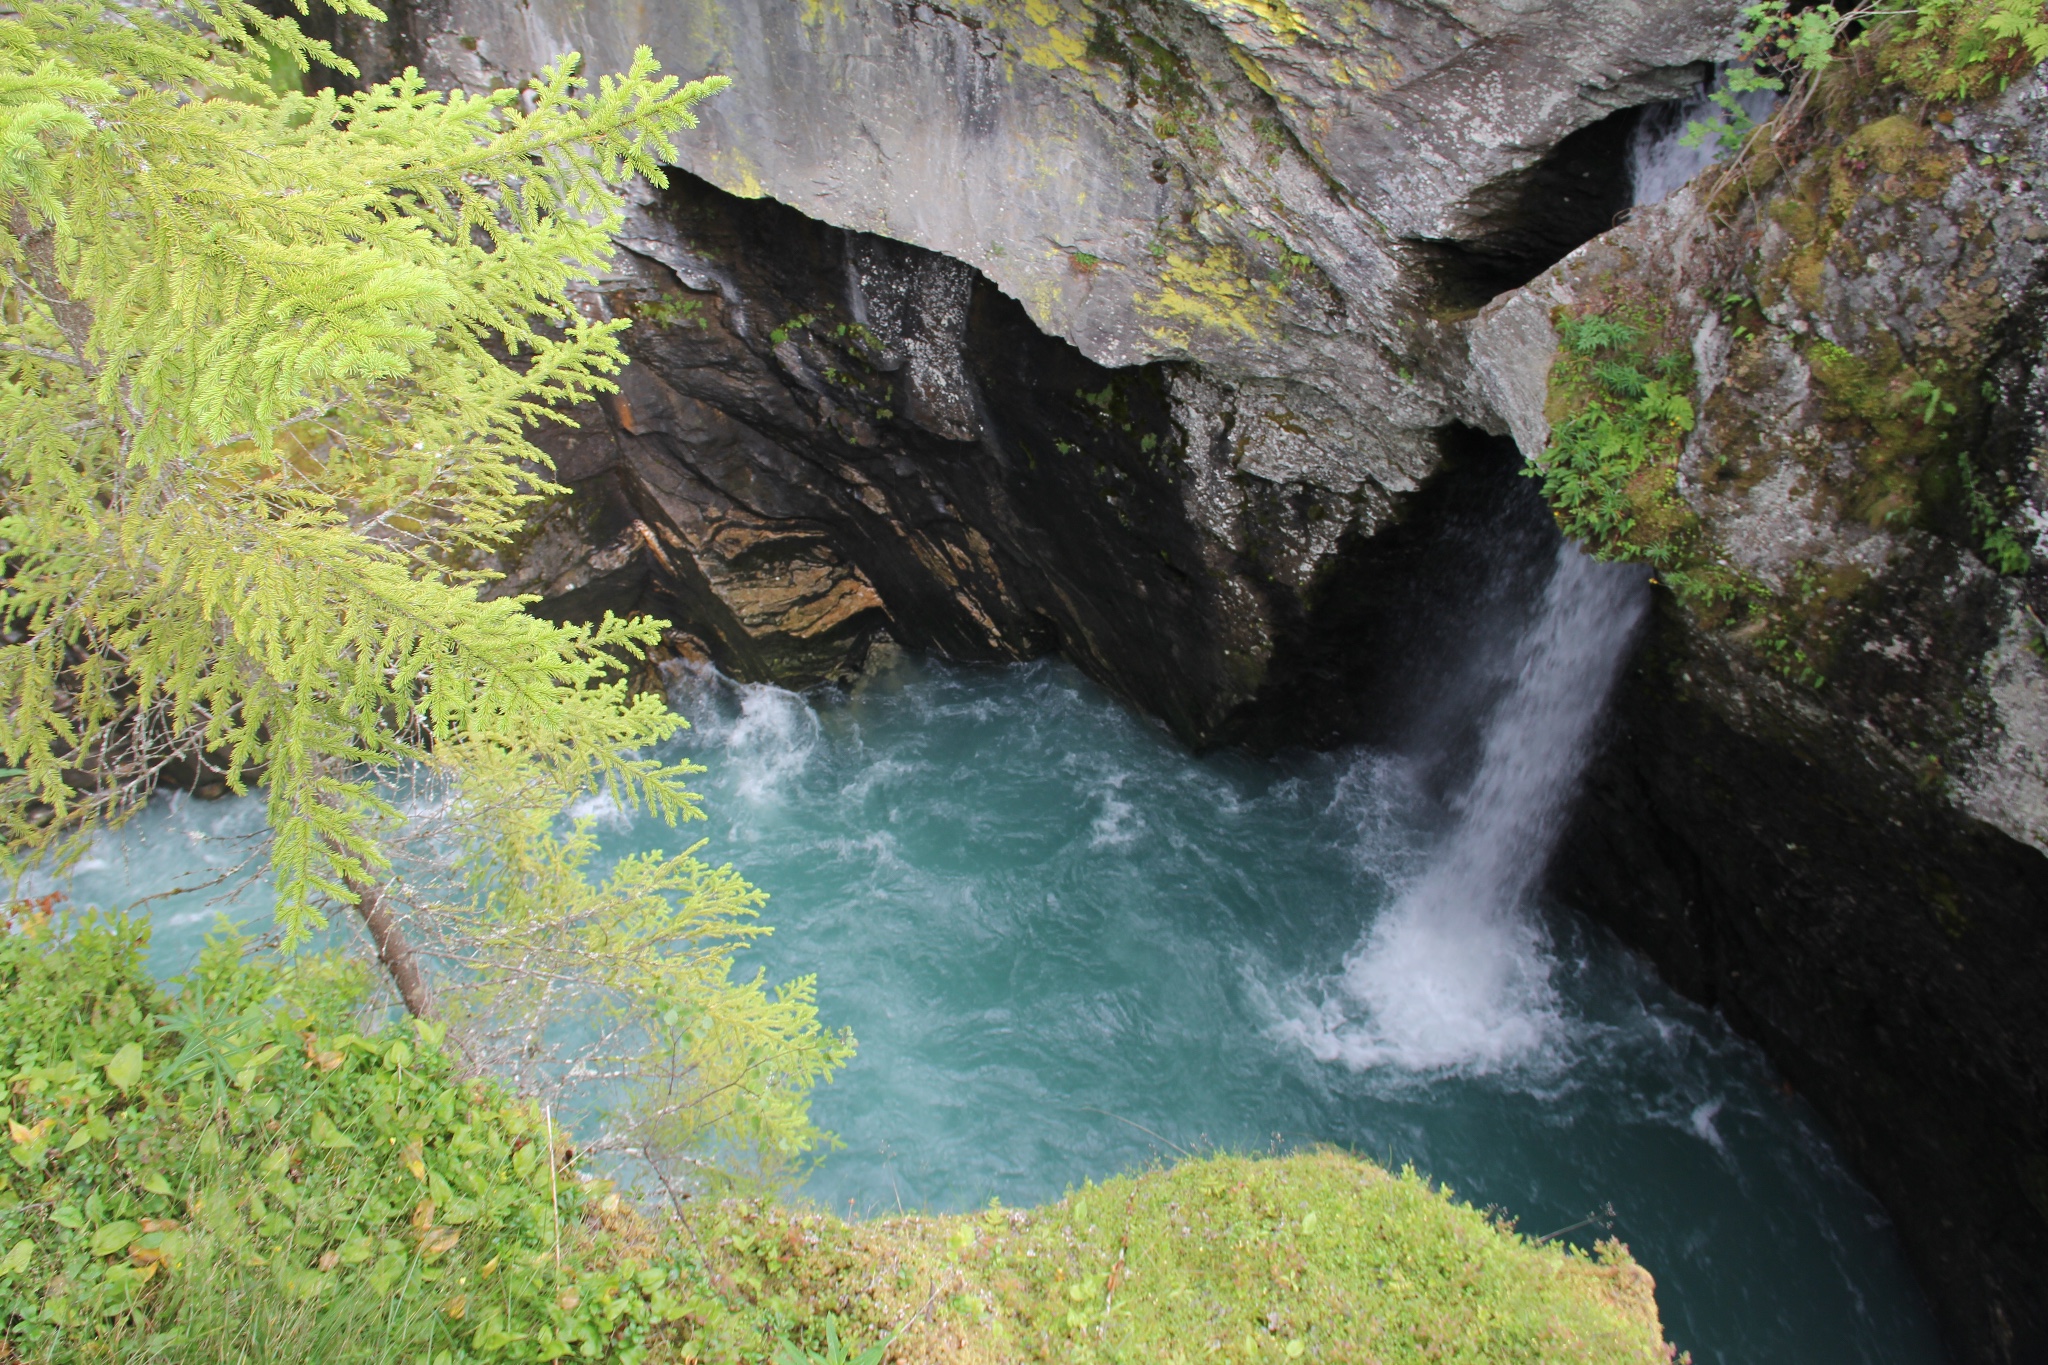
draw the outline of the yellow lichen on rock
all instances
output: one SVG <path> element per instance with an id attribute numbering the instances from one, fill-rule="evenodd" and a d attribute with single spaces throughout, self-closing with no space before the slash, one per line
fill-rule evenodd
<path id="1" fill-rule="evenodd" d="M 844 23 L 846 16 L 841 0 L 799 0 L 798 14 L 799 20 L 806 28 L 815 29 L 821 26 L 827 18 Z"/>
<path id="2" fill-rule="evenodd" d="M 1284 45 L 1313 34 L 1304 16 L 1286 0 L 1195 0 L 1199 7 L 1223 22 L 1240 24 L 1251 23 L 1259 25 L 1273 38 Z"/>
<path id="3" fill-rule="evenodd" d="M 1160 287 L 1156 295 L 1139 295 L 1136 301 L 1140 310 L 1159 318 L 1189 323 L 1199 328 L 1254 339 L 1272 334 L 1275 323 L 1274 315 L 1279 293 L 1278 286 L 1249 277 L 1242 255 L 1232 247 L 1209 244 L 1198 257 L 1170 248 L 1158 276 Z"/>
<path id="4" fill-rule="evenodd" d="M 1271 77 L 1262 64 L 1241 49 L 1233 48 L 1231 54 L 1236 63 L 1254 85 L 1269 96 L 1277 96 L 1278 91 Z"/>
<path id="5" fill-rule="evenodd" d="M 1086 72 L 1093 69 L 1087 57 L 1087 32 L 1093 18 L 1085 5 L 1064 3 L 1060 0 L 1022 0 L 1021 6 L 1006 5 L 998 7 L 1010 10 L 1013 18 L 1020 17 L 1025 22 L 1014 25 L 1017 52 L 1026 65 L 1050 71 L 1068 68 Z"/>

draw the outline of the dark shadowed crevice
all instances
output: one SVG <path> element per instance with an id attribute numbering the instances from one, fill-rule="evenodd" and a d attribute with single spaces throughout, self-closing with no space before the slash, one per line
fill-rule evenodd
<path id="1" fill-rule="evenodd" d="M 1476 309 L 1501 294 L 1525 284 L 1590 239 L 1617 225 L 1634 199 L 1628 155 L 1633 134 L 1649 105 L 1620 110 L 1567 136 L 1553 150 L 1529 168 L 1485 186 L 1465 207 L 1477 231 L 1456 240 L 1414 240 L 1407 244 L 1416 254 L 1433 285 L 1432 304 L 1440 311 L 1456 313 Z"/>
<path id="2" fill-rule="evenodd" d="M 911 245 L 828 225 L 770 199 L 742 199 L 677 170 L 669 189 L 629 231 L 603 306 L 632 322 L 621 394 L 579 416 L 582 427 L 546 436 L 575 498 L 558 536 L 536 535 L 510 586 L 549 599 L 541 608 L 579 617 L 602 607 L 665 618 L 680 657 L 707 658 L 737 678 L 803 685 L 853 673 L 881 630 L 902 646 L 962 661 L 999 662 L 1059 651 L 1114 691 L 1198 742 L 1245 689 L 1236 679 L 1259 640 L 1218 578 L 1236 569 L 1188 507 L 1189 462 L 1171 396 L 1172 364 L 1106 368 L 1036 326 L 1022 306 L 966 264 Z"/>
<path id="3" fill-rule="evenodd" d="M 1370 536 L 1348 535 L 1331 562 L 1280 628 L 1264 686 L 1224 727 L 1224 739 L 1262 749 L 1363 742 L 1440 755 L 1447 777 L 1459 769 L 1477 741 L 1476 726 L 1543 580 L 1542 566 L 1555 552 L 1559 534 L 1513 443 L 1456 425 L 1442 433 L 1443 464 L 1421 488 L 1401 501 L 1396 522 Z"/>

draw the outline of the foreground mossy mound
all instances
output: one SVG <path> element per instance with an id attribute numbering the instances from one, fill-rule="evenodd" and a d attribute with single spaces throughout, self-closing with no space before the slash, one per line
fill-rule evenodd
<path id="1" fill-rule="evenodd" d="M 1523 1238 L 1419 1179 L 1329 1151 L 1270 1160 L 1217 1156 L 1088 1187 L 1043 1208 L 855 1223 L 762 1199 L 691 1199 L 678 1219 L 641 1212 L 603 1180 L 584 1177 L 550 1117 L 494 1082 L 464 1075 L 432 1029 L 363 1016 L 363 976 L 352 964 L 316 957 L 281 964 L 221 943 L 190 977 L 160 988 L 140 968 L 145 927 L 93 917 L 68 926 L 36 914 L 0 936 L 0 1073 L 7 1083 L 9 1157 L 0 1186 L 0 1360 L 428 1362 L 578 1359 L 818 1362 L 883 1352 L 890 1361 L 1665 1361 L 1650 1278 L 1615 1244 L 1592 1256 Z"/>
<path id="2" fill-rule="evenodd" d="M 963 1362 L 1032 1361 L 1667 1361 L 1649 1276 L 1612 1242 L 1595 1257 L 1517 1236 L 1412 1173 L 1394 1174 L 1347 1154 L 1326 1150 L 1278 1158 L 1213 1156 L 1088 1187 L 1044 1208 L 937 1217 L 908 1217 L 858 1225 L 762 1209 L 757 1224 L 775 1245 L 806 1245 L 794 1263 L 822 1254 L 845 1268 L 837 1285 L 764 1264 L 765 1284 L 785 1277 L 824 1303 L 835 1297 L 869 1334 L 908 1321 L 898 1342 L 901 1359 Z"/>

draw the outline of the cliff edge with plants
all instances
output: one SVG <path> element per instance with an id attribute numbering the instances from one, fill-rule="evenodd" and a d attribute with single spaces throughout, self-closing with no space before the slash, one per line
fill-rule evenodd
<path id="1" fill-rule="evenodd" d="M 1985 15 L 1957 6 L 1886 22 L 1815 75 L 1802 101 L 1689 191 L 1589 245 L 1526 290 L 1496 303 L 1474 328 L 1475 367 L 1539 473 L 1562 526 L 1605 554 L 1649 563 L 1666 590 L 1619 706 L 1619 728 L 1556 870 L 1563 887 L 1652 954 L 1676 984 L 1723 1009 L 1828 1116 L 1893 1211 L 1960 1339 L 1984 1359 L 2033 1359 L 2048 1336 L 2048 1017 L 2041 989 L 2048 963 L 2048 581 L 2048 373 L 2044 373 L 2048 88 L 2020 41 L 1965 43 Z"/>
<path id="2" fill-rule="evenodd" d="M 1268 1160 L 1218 1156 L 1092 1185 L 1044 1208 L 858 1222 L 756 1199 L 688 1199 L 659 1214 L 637 1208 L 596 1172 L 561 1116 L 463 1068 L 434 1026 L 363 1010 L 368 984 L 360 964 L 309 954 L 285 962 L 221 938 L 187 977 L 160 988 L 140 967 L 146 928 L 123 920 L 53 918 L 49 906 L 20 906 L 0 945 L 0 1073 L 9 1091 L 9 1163 L 0 1169 L 0 1355 L 6 1360 L 232 1360 L 681 1361 L 908 1362 L 1179 1360 L 1469 1360 L 1644 1365 L 1667 1361 L 1650 1277 L 1613 1241 L 1589 1253 L 1522 1235 L 1419 1179 L 1332 1151 Z"/>

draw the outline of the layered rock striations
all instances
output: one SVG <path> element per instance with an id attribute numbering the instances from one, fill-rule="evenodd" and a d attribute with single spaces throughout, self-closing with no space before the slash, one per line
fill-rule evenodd
<path id="1" fill-rule="evenodd" d="M 804 683 L 855 672 L 877 635 L 962 660 L 1011 660 L 1061 649 L 1188 734 L 1210 733 L 1266 645 L 1255 571 L 1285 554 L 1245 552 L 1230 539 L 1238 504 L 1272 500 L 1275 525 L 1307 519 L 1273 491 L 1233 487 L 1207 506 L 1215 443 L 1186 418 L 1207 395 L 1200 379 L 1169 363 L 1108 370 L 1035 327 L 1016 303 L 960 262 L 900 243 L 825 226 L 773 201 L 736 199 L 681 174 L 673 191 L 645 207 L 626 234 L 623 267 L 591 305 L 633 320 L 623 392 L 581 413 L 582 428 L 562 444 L 560 475 L 577 490 L 528 545 L 513 548 L 507 589 L 541 592 L 552 611 L 651 610 L 675 622 L 670 646 L 741 676 Z"/>

